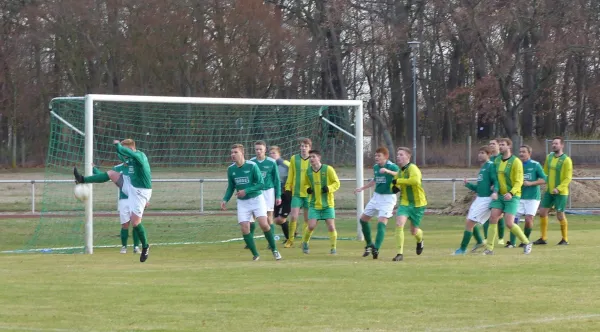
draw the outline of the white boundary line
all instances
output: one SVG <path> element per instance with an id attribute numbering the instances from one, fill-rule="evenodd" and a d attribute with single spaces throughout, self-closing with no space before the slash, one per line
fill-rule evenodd
<path id="1" fill-rule="evenodd" d="M 576 315 L 553 317 L 546 317 L 539 319 L 517 321 L 497 324 L 482 325 L 474 326 L 468 326 L 457 328 L 428 329 L 425 331 L 432 332 L 459 331 L 469 331 L 487 329 L 492 329 L 496 328 L 505 327 L 515 326 L 529 324 L 545 324 L 554 322 L 575 320 L 594 319 L 600 318 L 600 314 L 590 314 L 586 315 Z"/>

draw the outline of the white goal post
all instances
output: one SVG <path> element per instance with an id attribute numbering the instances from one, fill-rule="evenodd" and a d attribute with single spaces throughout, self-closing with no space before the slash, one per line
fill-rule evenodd
<path id="1" fill-rule="evenodd" d="M 85 136 L 84 140 L 85 152 L 85 176 L 92 175 L 92 163 L 94 159 L 94 131 L 94 108 L 95 102 L 145 103 L 189 104 L 222 105 L 274 106 L 332 106 L 354 108 L 355 112 L 354 125 L 354 133 L 349 133 L 323 117 L 321 119 L 341 131 L 346 135 L 353 137 L 355 141 L 356 161 L 356 187 L 360 187 L 364 184 L 363 147 L 363 100 L 320 100 L 298 99 L 261 99 L 239 98 L 218 98 L 151 96 L 89 94 L 84 97 L 85 103 Z M 85 253 L 93 254 L 93 197 L 91 193 L 85 204 Z M 362 232 L 358 220 L 363 212 L 364 192 L 359 192 L 356 196 L 357 238 L 362 241 Z"/>

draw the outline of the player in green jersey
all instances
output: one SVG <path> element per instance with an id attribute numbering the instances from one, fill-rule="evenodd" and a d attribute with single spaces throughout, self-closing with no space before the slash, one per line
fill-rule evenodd
<path id="1" fill-rule="evenodd" d="M 401 192 L 400 196 L 398 200 L 398 205 L 396 221 L 396 233 L 395 233 L 397 249 L 397 254 L 392 261 L 403 261 L 404 233 L 404 225 L 409 219 L 411 223 L 411 233 L 417 241 L 416 254 L 419 255 L 423 252 L 424 247 L 423 232 L 420 226 L 427 204 L 426 196 L 422 186 L 422 175 L 420 169 L 414 164 L 410 162 L 412 151 L 406 147 L 398 147 L 396 160 L 400 170 L 393 179 L 392 183 L 395 188 L 394 192 Z"/>
<path id="2" fill-rule="evenodd" d="M 547 185 L 541 201 L 539 213 L 540 217 L 540 223 L 541 237 L 533 243 L 537 245 L 543 245 L 547 244 L 548 215 L 550 208 L 554 207 L 556 210 L 556 216 L 560 224 L 562 238 L 557 245 L 568 245 L 568 222 L 565 214 L 565 210 L 568 199 L 569 191 L 569 185 L 572 179 L 573 171 L 573 164 L 571 158 L 564 153 L 564 139 L 557 135 L 552 142 L 552 151 L 546 158 L 544 164 L 544 171 L 547 176 Z"/>
<path id="3" fill-rule="evenodd" d="M 313 142 L 307 138 L 302 138 L 300 141 L 300 154 L 291 155 L 288 177 L 285 186 L 286 194 L 292 197 L 291 204 L 291 210 L 290 214 L 291 220 L 289 227 L 290 236 L 284 247 L 287 248 L 292 248 L 295 236 L 299 214 L 302 208 L 304 211 L 304 221 L 302 234 L 306 230 L 308 219 L 308 210 L 309 208 L 308 195 L 305 190 L 306 186 L 304 182 L 304 174 L 309 168 L 309 152 Z"/>
<path id="4" fill-rule="evenodd" d="M 488 146 L 481 146 L 478 152 L 478 159 L 481 164 L 477 179 L 477 185 L 473 184 L 464 179 L 465 186 L 469 189 L 476 192 L 477 196 L 471 205 L 466 220 L 465 229 L 460 247 L 454 253 L 454 255 L 463 255 L 465 254 L 472 235 L 476 232 L 481 232 L 480 228 L 475 228 L 476 224 L 481 224 L 489 220 L 491 212 L 490 205 L 492 201 L 498 198 L 498 194 L 499 186 L 494 163 L 490 159 L 492 149 Z M 475 238 L 479 240 L 471 252 L 474 252 L 485 245 L 480 233 Z"/>
<path id="5" fill-rule="evenodd" d="M 119 189 L 119 197 L 117 206 L 119 214 L 121 227 L 120 235 L 122 247 L 119 253 L 124 254 L 127 252 L 127 244 L 129 235 L 130 213 L 131 215 L 128 197 L 120 187 Z M 123 163 L 116 165 L 111 169 L 114 171 L 123 174 L 123 176 L 129 176 L 129 165 L 124 161 Z M 133 236 L 134 248 L 133 253 L 135 254 L 140 252 L 139 246 L 140 244 L 139 238 L 136 232 L 132 232 Z M 92 164 L 93 168 L 93 174 L 99 174 L 103 172 Z"/>
<path id="6" fill-rule="evenodd" d="M 306 186 L 306 190 L 309 195 L 309 205 L 308 226 L 303 235 L 302 248 L 305 254 L 309 254 L 309 242 L 313 232 L 316 227 L 318 220 L 325 220 L 328 230 L 330 242 L 330 254 L 337 254 L 337 233 L 335 225 L 335 209 L 334 194 L 340 187 L 340 182 L 333 167 L 321 163 L 321 153 L 317 150 L 309 150 L 309 157 L 311 166 L 304 174 L 304 182 Z"/>
<path id="7" fill-rule="evenodd" d="M 501 158 L 499 150 L 499 138 L 494 138 L 489 141 L 488 145 L 491 149 L 490 162 L 494 163 L 497 158 Z M 498 222 L 498 245 L 504 245 L 505 221 L 502 216 Z M 489 220 L 483 224 L 484 236 L 486 239 L 488 235 Z M 478 233 L 474 232 L 474 236 L 478 236 Z M 479 242 L 479 239 L 475 239 Z"/>
<path id="8" fill-rule="evenodd" d="M 140 262 L 144 262 L 148 259 L 149 253 L 149 245 L 145 228 L 142 222 L 143 213 L 152 195 L 152 182 L 151 169 L 146 155 L 141 151 L 137 150 L 134 140 L 130 139 L 126 139 L 121 142 L 118 139 L 113 141 L 118 154 L 123 156 L 128 159 L 129 169 L 129 176 L 125 177 L 121 173 L 110 170 L 106 172 L 84 177 L 74 167 L 74 174 L 76 183 L 102 183 L 110 181 L 114 182 L 128 196 L 129 206 L 131 210 L 130 219 L 133 226 L 133 232 L 137 232 L 142 245 L 142 252 L 140 256 Z"/>
<path id="9" fill-rule="evenodd" d="M 262 189 L 264 184 L 263 177 L 258 166 L 254 162 L 245 160 L 244 153 L 244 147 L 240 144 L 234 144 L 231 149 L 231 157 L 234 163 L 227 170 L 228 185 L 225 194 L 221 203 L 221 210 L 226 210 L 226 205 L 236 190 L 237 204 L 237 212 L 238 220 L 244 240 L 251 251 L 253 255 L 253 260 L 258 260 L 259 256 L 254 239 L 250 231 L 250 223 L 256 222 L 251 218 L 254 217 L 263 231 L 275 259 L 279 260 L 282 258 L 277 249 L 273 233 L 267 219 L 267 207 L 262 193 Z"/>
<path id="10" fill-rule="evenodd" d="M 256 163 L 263 177 L 264 182 L 263 189 L 263 194 L 267 208 L 267 221 L 272 228 L 273 223 L 273 214 L 275 206 L 281 204 L 281 186 L 277 162 L 270 157 L 266 156 L 267 147 L 265 141 L 260 140 L 255 142 L 255 150 L 256 156 L 250 159 L 252 161 Z M 255 223 L 251 223 L 251 234 L 254 236 Z"/>
<path id="11" fill-rule="evenodd" d="M 518 224 L 521 217 L 525 219 L 524 233 L 528 240 L 532 231 L 534 217 L 536 214 L 541 201 L 540 186 L 546 183 L 546 176 L 540 163 L 531 159 L 532 148 L 528 145 L 522 145 L 519 150 L 519 159 L 523 162 L 524 176 L 521 198 L 515 219 L 515 223 Z M 510 239 L 505 246 L 508 248 L 514 248 L 516 244 L 516 236 L 511 232 Z M 524 247 L 525 243 L 521 243 L 518 247 Z"/>
<path id="12" fill-rule="evenodd" d="M 399 167 L 394 163 L 389 160 L 389 150 L 384 147 L 379 147 L 375 153 L 374 178 L 365 185 L 354 190 L 355 194 L 369 188 L 375 187 L 375 192 L 365 208 L 359 220 L 365 240 L 366 246 L 362 257 L 366 257 L 372 254 L 373 259 L 377 259 L 385 236 L 386 227 L 389 218 L 393 217 L 393 209 L 396 202 L 396 195 L 392 190 L 392 181 L 399 171 Z M 377 230 L 375 245 L 372 243 L 370 220 L 377 212 L 378 217 Z"/>
<path id="13" fill-rule="evenodd" d="M 494 162 L 498 177 L 499 188 L 499 197 L 491 202 L 490 231 L 486 244 L 487 248 L 484 252 L 485 255 L 493 255 L 494 243 L 497 232 L 497 224 L 503 213 L 506 221 L 506 225 L 525 245 L 524 250 L 524 254 L 529 254 L 532 248 L 532 244 L 525 236 L 523 232 L 517 224 L 514 224 L 514 217 L 517 211 L 521 195 L 521 191 L 523 182 L 523 166 L 522 161 L 512 154 L 512 141 L 508 138 L 501 138 L 499 141 L 499 147 L 502 159 L 498 158 Z"/>

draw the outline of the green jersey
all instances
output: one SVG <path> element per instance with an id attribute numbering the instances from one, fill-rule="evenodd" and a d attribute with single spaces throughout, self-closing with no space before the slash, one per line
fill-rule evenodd
<path id="1" fill-rule="evenodd" d="M 262 175 L 264 183 L 263 190 L 274 188 L 275 194 L 275 198 L 278 199 L 281 197 L 281 185 L 279 173 L 279 168 L 277 162 L 273 158 L 267 157 L 261 161 L 254 157 L 250 160 L 256 163 Z"/>
<path id="2" fill-rule="evenodd" d="M 523 162 L 524 174 L 524 181 L 528 181 L 532 182 L 537 180 L 542 179 L 546 180 L 547 178 L 543 170 L 542 165 L 538 162 L 530 159 L 530 160 Z M 541 200 L 541 194 L 540 185 L 536 185 L 534 186 L 523 186 L 522 189 L 521 200 Z"/>
<path id="3" fill-rule="evenodd" d="M 496 169 L 494 163 L 490 160 L 482 165 L 478 174 L 477 184 L 470 183 L 466 183 L 465 186 L 469 189 L 476 192 L 478 197 L 488 197 L 492 195 L 492 193 L 499 191 L 499 186 Z"/>
<path id="4" fill-rule="evenodd" d="M 124 176 L 129 176 L 129 166 L 125 163 L 120 163 L 122 164 L 115 165 L 112 169 L 112 170 L 121 174 Z M 127 199 L 129 197 L 121 190 L 123 189 L 119 189 L 119 200 L 123 199 Z M 94 167 L 93 170 L 93 174 L 94 174 L 104 173 L 98 169 L 98 168 Z"/>
<path id="5" fill-rule="evenodd" d="M 383 174 L 380 173 L 380 169 L 384 168 L 397 173 L 400 169 L 397 165 L 388 160 L 385 162 L 384 166 L 380 166 L 379 164 L 375 164 L 374 167 L 375 192 L 379 194 L 394 194 L 392 190 L 392 182 L 395 176 L 387 173 Z"/>
<path id="6" fill-rule="evenodd" d="M 128 148 L 124 147 L 119 143 L 115 144 L 117 151 L 117 153 L 124 156 L 128 159 L 129 171 L 129 176 L 131 181 L 131 185 L 136 188 L 147 189 L 152 189 L 152 180 L 151 169 L 146 155 L 142 152 L 138 150 L 134 151 Z"/>
<path id="7" fill-rule="evenodd" d="M 246 194 L 244 197 L 237 199 L 244 200 L 256 197 L 262 194 L 262 191 L 264 183 L 263 177 L 256 163 L 246 160 L 242 166 L 238 166 L 235 162 L 227 169 L 228 185 L 226 192 L 223 198 L 223 201 L 228 202 L 231 198 L 235 190 L 239 191 L 244 190 Z"/>

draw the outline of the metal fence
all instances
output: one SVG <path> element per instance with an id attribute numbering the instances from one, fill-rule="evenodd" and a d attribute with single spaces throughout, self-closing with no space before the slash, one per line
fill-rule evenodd
<path id="1" fill-rule="evenodd" d="M 197 197 L 194 197 L 199 204 L 196 208 L 182 208 L 182 210 L 192 210 L 201 212 L 205 212 L 205 203 L 207 199 L 206 185 L 211 184 L 221 184 L 224 189 L 227 179 L 201 178 L 191 179 L 153 179 L 152 183 L 175 183 L 198 184 L 196 192 Z M 17 179 L 13 180 L 0 180 L 0 187 L 12 184 L 30 184 L 29 196 L 30 198 L 30 209 L 10 209 L 14 212 L 25 212 L 30 211 L 31 213 L 40 212 L 36 208 L 39 193 L 36 192 L 36 185 L 53 184 L 73 184 L 73 180 L 38 180 Z M 467 192 L 463 185 L 463 178 L 423 178 L 424 185 L 431 183 L 451 183 L 451 200 L 449 203 L 455 203 L 458 195 Z M 569 195 L 568 209 L 587 209 L 591 210 L 600 208 L 600 206 L 573 206 L 572 195 Z M 600 181 L 600 177 L 576 177 L 572 180 L 581 181 Z M 355 179 L 348 178 L 340 179 L 342 184 L 351 185 L 355 183 Z M 373 188 L 369 188 L 366 192 L 365 199 L 371 197 L 373 193 Z M 428 196 L 437 194 L 435 189 L 427 190 Z M 118 198 L 118 191 L 115 191 L 115 202 Z M 443 188 L 444 194 L 447 195 L 447 188 Z M 469 181 L 477 181 L 473 178 L 468 178 Z M 0 212 L 5 212 L 4 209 L 0 209 Z M 7 191 L 0 189 L 1 193 Z M 365 183 L 371 180 L 366 179 Z M 186 195 L 193 195 L 191 192 Z"/>

